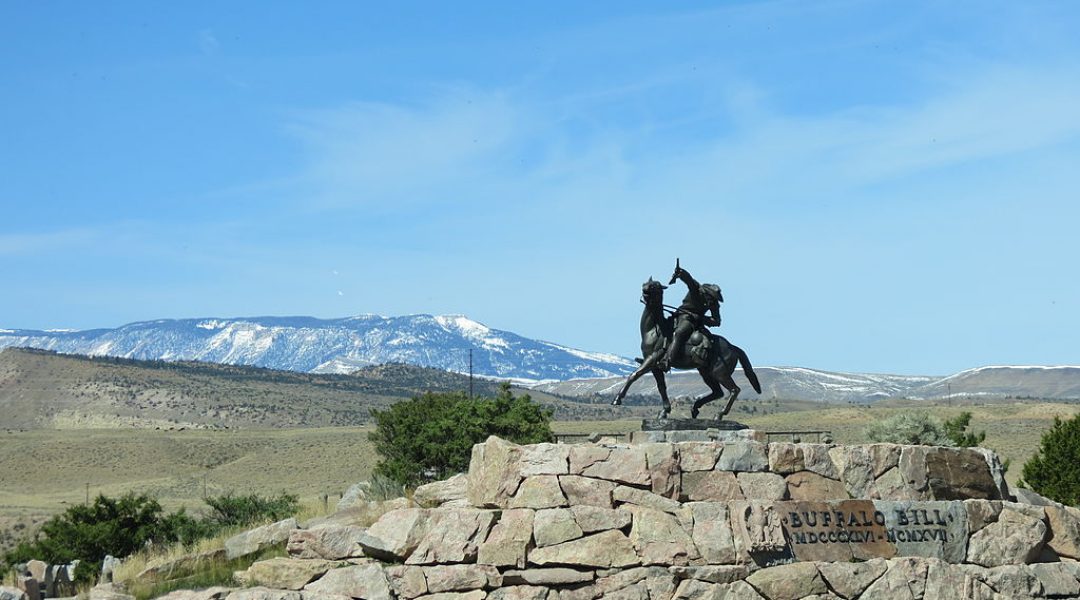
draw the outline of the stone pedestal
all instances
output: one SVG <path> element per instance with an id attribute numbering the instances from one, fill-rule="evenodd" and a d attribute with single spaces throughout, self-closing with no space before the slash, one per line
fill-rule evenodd
<path id="1" fill-rule="evenodd" d="M 746 425 L 734 421 L 726 420 L 694 419 L 660 418 L 658 419 L 643 419 L 642 424 L 642 431 L 678 431 L 701 430 L 711 430 L 728 431 L 748 429 Z"/>
<path id="2" fill-rule="evenodd" d="M 642 421 L 642 431 L 630 433 L 630 443 L 722 442 L 752 441 L 767 442 L 766 433 L 750 429 L 746 425 L 733 421 L 727 421 L 703 419 L 646 419 Z"/>

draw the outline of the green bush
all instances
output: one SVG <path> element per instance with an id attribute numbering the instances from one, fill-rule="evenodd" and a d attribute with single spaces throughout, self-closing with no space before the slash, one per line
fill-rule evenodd
<path id="1" fill-rule="evenodd" d="M 375 475 L 385 476 L 403 485 L 412 486 L 445 478 L 455 473 L 467 470 L 473 445 L 493 435 L 521 444 L 555 441 L 550 427 L 551 411 L 534 404 L 528 394 L 514 397 L 506 383 L 495 397 L 470 399 L 462 393 L 429 393 L 393 405 L 384 411 L 371 411 L 377 427 L 369 436 L 381 458 L 374 471 Z"/>
<path id="2" fill-rule="evenodd" d="M 157 501 L 145 495 L 128 494 L 116 499 L 100 495 L 90 504 L 75 505 L 45 522 L 35 540 L 22 542 L 5 556 L 5 562 L 13 564 L 31 559 L 40 559 L 52 564 L 65 564 L 77 559 L 81 561 L 76 570 L 76 581 L 91 581 L 101 569 L 101 563 L 106 555 L 123 556 L 133 553 L 148 543 L 166 543 L 182 541 L 180 536 L 191 528 L 194 520 L 183 511 L 166 516 Z"/>
<path id="3" fill-rule="evenodd" d="M 262 497 L 256 494 L 236 496 L 231 494 L 203 499 L 212 511 L 205 519 L 207 523 L 218 528 L 249 525 L 263 520 L 279 521 L 297 513 L 299 509 L 299 496 L 283 493 L 276 497 Z"/>
<path id="4" fill-rule="evenodd" d="M 912 411 L 897 414 L 873 423 L 864 430 L 864 434 L 871 442 L 919 445 L 928 445 L 949 446 L 953 445 L 942 422 L 923 411 Z"/>
<path id="5" fill-rule="evenodd" d="M 1023 466 L 1021 485 L 1055 501 L 1074 506 L 1080 505 L 1080 414 L 1064 421 L 1059 418 L 1055 418 L 1054 426 L 1042 436 L 1039 449 L 1036 454 Z"/>
<path id="6" fill-rule="evenodd" d="M 968 432 L 966 430 L 970 424 L 972 413 L 968 412 L 964 412 L 953 419 L 946 420 L 943 425 L 945 433 L 954 446 L 961 447 L 975 447 L 980 445 L 986 438 L 986 432 L 982 431 L 978 433 Z"/>
<path id="7" fill-rule="evenodd" d="M 99 495 L 93 503 L 73 506 L 44 523 L 34 539 L 23 541 L 4 555 L 3 562 L 12 565 L 34 559 L 43 560 L 51 564 L 65 564 L 77 559 L 76 580 L 80 582 L 92 582 L 100 571 L 102 561 L 106 555 L 125 557 L 141 549 L 149 543 L 164 544 L 176 542 L 190 544 L 200 539 L 211 537 L 226 528 L 248 525 L 266 520 L 281 520 L 299 511 L 298 496 L 283 493 L 279 497 L 264 498 L 254 494 L 243 496 L 228 495 L 205 498 L 211 512 L 198 520 L 182 509 L 173 513 L 165 513 L 158 502 L 146 495 L 127 494 L 117 499 Z"/>

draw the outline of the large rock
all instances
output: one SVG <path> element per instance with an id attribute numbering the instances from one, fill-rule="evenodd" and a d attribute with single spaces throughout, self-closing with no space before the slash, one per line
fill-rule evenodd
<path id="1" fill-rule="evenodd" d="M 903 499 L 910 499 L 927 500 L 932 499 L 929 487 L 927 464 L 927 457 L 935 449 L 927 446 L 902 446 L 898 466 L 907 496 Z M 886 500 L 890 500 L 895 498 L 881 498 Z"/>
<path id="2" fill-rule="evenodd" d="M 766 445 L 758 442 L 735 442 L 723 444 L 722 452 L 715 466 L 715 470 L 744 472 L 751 471 L 764 471 L 768 469 L 769 463 Z"/>
<path id="3" fill-rule="evenodd" d="M 521 585 L 515 585 L 513 586 L 505 586 L 491 591 L 487 596 L 487 600 L 559 600 L 559 592 L 541 586 Z"/>
<path id="4" fill-rule="evenodd" d="M 424 595 L 417 598 L 416 600 L 485 600 L 488 596 L 487 592 L 480 590 L 474 590 L 467 592 L 447 592 Z"/>
<path id="5" fill-rule="evenodd" d="M 303 594 L 299 591 L 285 590 L 279 590 L 260 586 L 251 588 L 235 590 L 229 593 L 226 600 L 302 600 Z"/>
<path id="6" fill-rule="evenodd" d="M 677 448 L 674 444 L 666 443 L 659 443 L 655 444 L 643 444 L 650 481 L 651 489 L 654 493 L 671 499 L 678 500 L 680 495 L 681 473 L 679 465 L 680 461 Z"/>
<path id="7" fill-rule="evenodd" d="M 630 525 L 632 516 L 628 510 L 603 508 L 585 505 L 571 506 L 569 510 L 571 511 L 577 524 L 584 533 L 592 533 L 612 529 L 622 529 Z"/>
<path id="8" fill-rule="evenodd" d="M 410 556 L 427 534 L 430 520 L 430 510 L 413 508 L 390 511 L 384 514 L 359 538 L 358 542 L 366 555 L 389 561 L 403 561 Z"/>
<path id="9" fill-rule="evenodd" d="M 837 480 L 831 479 L 810 471 L 799 471 L 786 476 L 787 490 L 790 500 L 811 501 L 844 500 L 849 499 L 845 486 Z"/>
<path id="10" fill-rule="evenodd" d="M 674 513 L 678 512 L 681 508 L 681 504 L 677 501 L 655 494 L 646 490 L 621 485 L 616 487 L 612 494 L 613 498 L 617 503 L 624 504 L 629 504 L 657 509 L 667 512 Z"/>
<path id="11" fill-rule="evenodd" d="M 470 506 L 494 508 L 507 507 L 510 498 L 515 494 L 522 479 L 518 462 L 522 453 L 522 447 L 491 435 L 483 444 L 473 445 L 467 484 L 467 495 Z"/>
<path id="12" fill-rule="evenodd" d="M 691 510 L 693 523 L 691 536 L 699 553 L 706 563 L 713 565 L 725 565 L 734 563 L 736 558 L 733 534 L 729 518 L 728 506 L 724 503 L 700 502 L 685 505 Z M 712 583 L 725 583 L 717 581 Z"/>
<path id="13" fill-rule="evenodd" d="M 689 579 L 681 582 L 673 596 L 673 600 L 769 600 L 760 595 L 754 588 L 744 581 L 739 581 L 728 584 L 715 584 Z"/>
<path id="14" fill-rule="evenodd" d="M 889 561 L 886 573 L 870 584 L 860 598 L 887 600 L 922 600 L 924 597 L 929 563 L 927 558 L 902 558 Z"/>
<path id="15" fill-rule="evenodd" d="M 479 543 L 485 539 L 494 520 L 494 513 L 490 510 L 467 508 L 447 508 L 432 511 L 429 515 L 426 531 L 416 548 L 407 558 L 406 564 L 447 564 L 472 562 L 476 560 Z"/>
<path id="16" fill-rule="evenodd" d="M 653 509 L 641 507 L 633 507 L 633 523 L 629 539 L 645 565 L 686 565 L 690 561 L 699 558 L 699 553 L 691 537 L 682 527 L 673 515 Z"/>
<path id="17" fill-rule="evenodd" d="M 874 458 L 869 448 L 862 446 L 837 446 L 829 450 L 830 457 L 836 468 L 838 480 L 842 482 L 848 495 L 853 498 L 866 499 L 876 497 L 872 493 L 875 479 L 874 466 Z"/>
<path id="18" fill-rule="evenodd" d="M 456 565 L 444 565 L 425 567 L 424 571 L 429 593 L 454 592 L 463 592 L 491 587 L 498 587 L 501 583 L 501 578 L 497 569 L 489 565 L 467 564 L 460 564 Z"/>
<path id="19" fill-rule="evenodd" d="M 1042 586 L 1043 593 L 1047 596 L 1054 597 L 1070 597 L 1074 598 L 1080 596 L 1080 583 L 1069 568 L 1062 563 L 1038 563 L 1030 565 L 1031 572 L 1037 577 Z"/>
<path id="20" fill-rule="evenodd" d="M 305 586 L 304 590 L 318 593 L 344 596 L 366 600 L 391 600 L 393 596 L 389 583 L 382 568 L 376 564 L 366 564 L 330 570 L 319 579 Z"/>
<path id="21" fill-rule="evenodd" d="M 622 568 L 640 564 L 640 560 L 636 554 L 633 545 L 625 535 L 616 530 L 610 530 L 564 543 L 532 550 L 527 557 L 529 563 L 541 566 L 569 566 L 603 568 Z"/>
<path id="22" fill-rule="evenodd" d="M 585 533 L 575 520 L 574 513 L 569 509 L 561 508 L 536 511 L 533 523 L 533 538 L 537 547 L 551 546 L 582 537 Z"/>
<path id="23" fill-rule="evenodd" d="M 751 573 L 746 565 L 705 565 L 703 566 L 670 566 L 669 571 L 678 579 L 694 579 L 710 583 L 730 583 L 743 580 Z"/>
<path id="24" fill-rule="evenodd" d="M 460 473 L 445 480 L 422 485 L 416 488 L 413 495 L 413 500 L 418 504 L 425 507 L 469 507 L 468 492 L 468 475 Z"/>
<path id="25" fill-rule="evenodd" d="M 336 505 L 336 511 L 341 511 L 366 504 L 370 498 L 371 494 L 371 483 L 368 481 L 362 481 L 351 486 L 344 492 Z"/>
<path id="26" fill-rule="evenodd" d="M 516 493 L 509 501 L 508 506 L 512 508 L 529 508 L 536 509 L 551 508 L 567 506 L 567 500 L 561 488 L 558 477 L 553 475 L 539 475 L 526 478 L 520 485 Z"/>
<path id="27" fill-rule="evenodd" d="M 561 475 L 569 473 L 569 454 L 571 446 L 563 444 L 541 443 L 524 446 L 519 461 L 519 471 L 523 477 L 538 475 Z"/>
<path id="28" fill-rule="evenodd" d="M 968 517 L 968 530 L 969 536 L 980 530 L 984 527 L 996 521 L 1002 510 L 1004 504 L 1000 501 L 974 500 L 969 500 L 964 502 Z"/>
<path id="29" fill-rule="evenodd" d="M 802 562 L 776 566 L 760 570 L 748 576 L 745 582 L 752 586 L 759 593 L 770 600 L 798 600 L 811 595 L 828 593 L 828 589 L 817 568 L 813 563 Z"/>
<path id="30" fill-rule="evenodd" d="M 640 446 L 620 447 L 610 447 L 591 445 L 572 445 L 570 451 L 570 473 L 590 477 L 632 485 L 646 486 L 650 485 L 650 475 L 644 447 Z"/>
<path id="31" fill-rule="evenodd" d="M 14 587 L 0 586 L 0 600 L 27 600 L 27 595 L 23 590 Z"/>
<path id="32" fill-rule="evenodd" d="M 336 563 L 326 560 L 314 559 L 308 560 L 285 558 L 280 557 L 254 563 L 245 571 L 238 572 L 233 576 L 238 582 L 247 587 L 256 586 L 263 586 L 271 588 L 293 590 L 299 590 L 334 567 Z"/>
<path id="33" fill-rule="evenodd" d="M 966 561 L 987 567 L 992 567 L 1033 562 L 1039 555 L 1044 545 L 1047 534 L 1047 527 L 1041 520 L 1006 506 L 1002 511 L 996 522 L 986 526 L 970 537 Z"/>
<path id="34" fill-rule="evenodd" d="M 684 473 L 695 471 L 709 471 L 713 470 L 721 454 L 722 446 L 715 442 L 685 442 L 676 444 L 678 450 L 680 470 Z"/>
<path id="35" fill-rule="evenodd" d="M 198 553 L 183 555 L 173 558 L 167 556 L 160 559 L 149 561 L 144 569 L 135 576 L 135 580 L 141 582 L 172 580 L 177 573 L 189 573 L 201 569 L 205 566 L 226 560 L 226 548 L 218 548 Z"/>
<path id="36" fill-rule="evenodd" d="M 777 501 L 785 499 L 788 495 L 787 484 L 784 478 L 777 474 L 766 472 L 741 472 L 736 476 L 743 495 L 746 499 L 759 500 L 770 500 Z"/>
<path id="37" fill-rule="evenodd" d="M 996 594 L 994 590 L 981 581 L 971 576 L 969 572 L 959 566 L 939 561 L 931 561 L 928 566 L 924 595 L 924 598 L 948 598 L 981 599 L 992 600 Z"/>
<path id="38" fill-rule="evenodd" d="M 561 567 L 546 568 L 519 570 L 509 570 L 503 573 L 503 585 L 563 586 L 587 583 L 593 581 L 595 577 L 595 571 L 584 571 Z"/>
<path id="39" fill-rule="evenodd" d="M 588 505 L 604 508 L 611 508 L 613 504 L 612 494 L 617 485 L 613 482 L 574 475 L 559 476 L 559 482 L 570 506 Z"/>
<path id="40" fill-rule="evenodd" d="M 89 595 L 89 600 L 134 600 L 134 596 L 125 593 L 112 584 L 101 584 L 91 588 Z"/>
<path id="41" fill-rule="evenodd" d="M 167 594 L 158 597 L 157 600 L 222 600 L 235 590 L 229 588 L 218 586 L 197 590 L 176 590 Z"/>
<path id="42" fill-rule="evenodd" d="M 511 509 L 502 512 L 500 519 L 494 526 L 487 538 L 478 548 L 478 563 L 492 565 L 500 567 L 514 567 L 521 568 L 525 567 L 526 552 L 533 535 L 534 511 L 527 509 Z"/>
<path id="43" fill-rule="evenodd" d="M 854 599 L 860 596 L 869 585 L 883 575 L 887 569 L 887 562 L 883 559 L 875 559 L 865 562 L 854 562 L 818 563 L 817 568 L 830 588 L 845 599 Z"/>
<path id="44" fill-rule="evenodd" d="M 979 568 L 972 565 L 960 565 L 964 570 L 972 577 L 986 584 L 1003 598 L 1023 600 L 1042 596 L 1042 584 L 1029 565 L 1007 565 L 986 569 Z"/>
<path id="45" fill-rule="evenodd" d="M 227 539 L 225 543 L 226 555 L 229 560 L 255 553 L 269 546 L 286 542 L 292 531 L 298 529 L 298 524 L 296 518 L 290 518 L 241 533 Z"/>
<path id="46" fill-rule="evenodd" d="M 735 474 L 729 471 L 713 470 L 715 471 L 700 471 L 684 473 L 682 479 L 682 495 L 684 501 L 717 501 L 740 500 L 745 498 Z"/>
<path id="47" fill-rule="evenodd" d="M 386 567 L 384 571 L 392 590 L 401 598 L 415 598 L 428 593 L 427 582 L 423 567 L 408 565 L 394 565 Z"/>
<path id="48" fill-rule="evenodd" d="M 1080 560 L 1080 510 L 1071 507 L 1057 506 L 1047 506 L 1045 510 L 1051 533 L 1048 545 L 1060 556 L 1070 558 L 1074 560 Z"/>
<path id="49" fill-rule="evenodd" d="M 340 526 L 329 525 L 313 529 L 300 529 L 291 531 L 287 542 L 287 552 L 291 557 L 303 559 L 318 559 L 337 560 L 363 556 L 363 552 L 358 543 L 367 530 L 356 526 Z"/>
<path id="50" fill-rule="evenodd" d="M 783 475 L 793 474 L 802 471 L 808 471 L 833 480 L 839 479 L 839 473 L 830 455 L 830 451 L 834 446 L 822 444 L 789 443 L 777 442 L 768 445 L 769 471 Z"/>
<path id="51" fill-rule="evenodd" d="M 928 484 L 934 498 L 938 500 L 989 499 L 1001 499 L 1000 491 L 984 455 L 976 450 L 968 448 L 937 448 L 927 454 L 926 463 Z"/>
<path id="52" fill-rule="evenodd" d="M 667 598 L 674 590 L 674 583 L 673 578 L 668 570 L 662 567 L 639 567 L 616 572 L 598 578 L 593 588 L 593 592 L 603 598 L 639 598 L 646 600 L 651 597 Z M 670 585 L 670 590 L 665 593 L 658 593 L 654 595 L 650 592 L 662 592 L 659 588 L 665 587 L 662 582 L 666 579 Z"/>

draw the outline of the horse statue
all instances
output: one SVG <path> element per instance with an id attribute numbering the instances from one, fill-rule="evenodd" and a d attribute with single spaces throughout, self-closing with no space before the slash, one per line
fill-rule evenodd
<path id="1" fill-rule="evenodd" d="M 761 393 L 760 383 L 745 352 L 722 337 L 705 330 L 699 330 L 692 334 L 680 359 L 669 366 L 680 369 L 697 369 L 702 378 L 711 391 L 695 400 L 691 410 L 691 418 L 697 418 L 701 408 L 712 401 L 723 397 L 725 387 L 730 393 L 727 404 L 719 416 L 718 420 L 727 415 L 741 390 L 731 377 L 737 365 L 741 365 L 745 375 L 757 393 Z M 651 278 L 642 285 L 642 300 L 644 307 L 640 323 L 642 359 L 640 367 L 628 377 L 624 385 L 612 402 L 613 407 L 621 404 L 631 385 L 647 373 L 651 372 L 655 378 L 662 401 L 662 408 L 657 418 L 665 418 L 670 414 L 671 406 L 667 393 L 664 371 L 657 365 L 665 356 L 673 331 L 672 320 L 664 315 L 663 292 L 665 286 Z"/>

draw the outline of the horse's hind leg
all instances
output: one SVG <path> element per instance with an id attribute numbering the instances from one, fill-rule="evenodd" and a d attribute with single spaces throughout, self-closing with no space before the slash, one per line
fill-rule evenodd
<path id="1" fill-rule="evenodd" d="M 734 403 L 740 394 L 741 390 L 734 381 L 730 374 L 720 380 L 724 387 L 728 389 L 730 393 L 728 401 L 719 418 L 721 419 L 729 413 Z"/>
<path id="2" fill-rule="evenodd" d="M 713 376 L 704 372 L 700 372 L 704 381 L 710 388 L 711 392 L 697 399 L 694 403 L 691 410 L 691 418 L 697 418 L 700 410 L 703 406 L 716 399 L 723 397 L 723 389 Z"/>
<path id="3" fill-rule="evenodd" d="M 666 381 L 663 371 L 655 367 L 652 372 L 656 381 L 657 388 L 662 401 L 662 408 L 658 418 L 662 419 L 668 417 L 671 410 L 671 406 L 667 392 Z"/>

